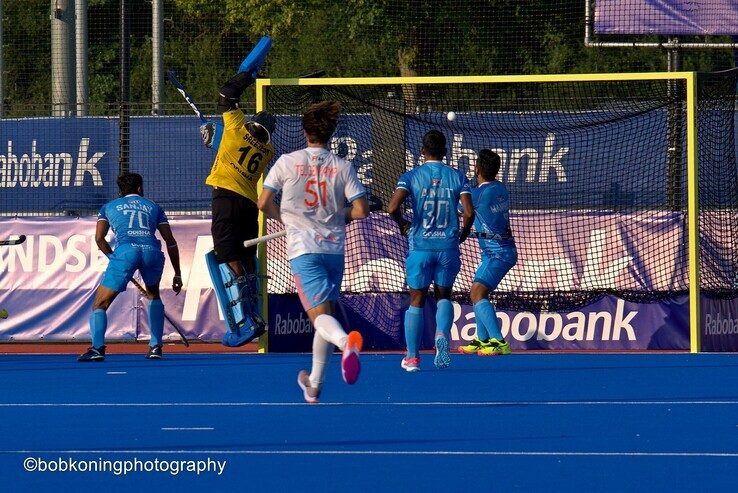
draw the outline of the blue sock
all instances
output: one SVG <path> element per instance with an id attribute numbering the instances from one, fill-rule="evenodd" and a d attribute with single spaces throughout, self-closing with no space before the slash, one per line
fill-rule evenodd
<path id="1" fill-rule="evenodd" d="M 148 320 L 151 334 L 150 345 L 152 347 L 161 344 L 162 342 L 164 319 L 164 306 L 161 299 L 154 299 L 149 303 L 148 312 Z"/>
<path id="2" fill-rule="evenodd" d="M 475 316 L 478 324 L 478 335 L 479 333 L 479 320 L 486 330 L 488 336 L 499 340 L 503 339 L 499 326 L 495 309 L 488 299 L 483 299 L 476 303 L 474 307 Z"/>
<path id="3" fill-rule="evenodd" d="M 448 340 L 450 337 L 450 332 L 453 321 L 453 305 L 451 301 L 447 299 L 442 299 L 437 302 L 436 321 L 436 332 L 435 337 L 443 336 Z"/>
<path id="4" fill-rule="evenodd" d="M 482 341 L 489 339 L 489 334 L 482 318 L 479 314 L 477 306 L 481 304 L 485 301 L 490 302 L 483 299 L 474 304 L 474 308 L 476 324 L 476 338 Z"/>
<path id="5" fill-rule="evenodd" d="M 404 320 L 405 330 L 405 336 L 407 348 L 407 357 L 412 358 L 418 357 L 418 351 L 422 340 L 423 330 L 423 308 L 409 306 L 405 314 Z"/>
<path id="6" fill-rule="evenodd" d="M 107 326 L 107 318 L 106 311 L 102 309 L 97 309 L 92 312 L 89 320 L 92 339 L 92 347 L 99 348 L 104 345 L 104 339 Z"/>

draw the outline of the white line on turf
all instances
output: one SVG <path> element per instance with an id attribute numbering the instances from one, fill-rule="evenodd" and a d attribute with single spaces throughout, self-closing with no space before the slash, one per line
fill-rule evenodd
<path id="1" fill-rule="evenodd" d="M 738 458 L 738 452 L 681 452 L 677 451 L 655 452 L 647 452 L 567 451 L 463 451 L 441 450 L 418 451 L 410 450 L 266 450 L 205 450 L 193 449 L 171 450 L 126 450 L 104 449 L 78 450 L 0 450 L 0 454 L 140 454 L 159 455 L 170 454 L 174 455 L 189 454 L 256 455 L 350 455 L 401 456 L 506 456 L 557 457 L 563 456 L 576 457 L 701 457 Z"/>
<path id="2" fill-rule="evenodd" d="M 128 373 L 124 371 L 123 371 L 108 371 L 107 374 L 110 375 L 124 375 Z"/>
<path id="3" fill-rule="evenodd" d="M 160 431 L 212 431 L 216 429 L 209 426 L 191 426 L 187 427 L 173 428 L 163 427 Z"/>
<path id="4" fill-rule="evenodd" d="M 320 406 L 370 407 L 483 407 L 506 406 L 653 406 L 676 405 L 738 405 L 738 400 L 648 400 L 608 401 L 483 401 L 437 402 L 333 402 L 321 403 Z M 0 408 L 5 407 L 299 407 L 307 405 L 301 402 L 166 402 L 120 403 L 112 402 L 72 403 L 0 403 Z"/>

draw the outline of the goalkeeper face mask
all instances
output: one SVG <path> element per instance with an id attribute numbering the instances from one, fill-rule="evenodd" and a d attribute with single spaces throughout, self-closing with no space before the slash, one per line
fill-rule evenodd
<path id="1" fill-rule="evenodd" d="M 268 112 L 262 111 L 257 113 L 251 118 L 250 122 L 261 127 L 267 131 L 270 140 L 276 126 L 276 120 L 274 116 Z"/>

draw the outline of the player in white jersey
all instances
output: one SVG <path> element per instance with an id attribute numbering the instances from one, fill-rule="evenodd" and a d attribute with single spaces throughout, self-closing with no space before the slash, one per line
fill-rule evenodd
<path id="1" fill-rule="evenodd" d="M 282 155 L 276 162 L 265 179 L 258 206 L 268 217 L 281 221 L 285 225 L 289 259 L 300 300 L 315 329 L 311 372 L 299 371 L 298 382 L 308 403 L 318 402 L 328 362 L 335 346 L 342 350 L 342 374 L 346 383 L 353 384 L 359 376 L 360 368 L 358 355 L 363 343 L 361 335 L 356 330 L 347 334 L 333 315 L 343 276 L 346 223 L 352 220 L 366 218 L 370 210 L 364 187 L 360 182 L 352 165 L 327 149 L 328 143 L 337 126 L 340 109 L 338 102 L 324 101 L 311 106 L 302 117 L 303 128 L 308 145 L 305 149 Z M 275 201 L 275 195 L 282 191 L 280 206 Z M 345 207 L 347 201 L 352 205 Z"/>

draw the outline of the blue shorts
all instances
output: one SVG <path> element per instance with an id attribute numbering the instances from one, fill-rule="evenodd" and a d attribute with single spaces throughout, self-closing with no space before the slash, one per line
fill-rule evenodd
<path id="1" fill-rule="evenodd" d="M 427 251 L 415 250 L 409 252 L 406 263 L 406 270 L 407 284 L 409 288 L 417 290 L 423 290 L 428 288 L 433 281 L 438 287 L 452 288 L 461 266 L 460 253 L 458 249 L 452 249 L 441 251 Z"/>
<path id="2" fill-rule="evenodd" d="M 146 286 L 158 286 L 162 276 L 165 261 L 163 252 L 159 248 L 151 246 L 137 246 L 129 244 L 124 244 L 117 247 L 109 259 L 109 263 L 103 278 L 101 285 L 120 293 L 125 290 L 128 283 L 137 269 L 140 273 Z"/>
<path id="3" fill-rule="evenodd" d="M 482 261 L 476 271 L 474 279 L 474 283 L 479 283 L 491 290 L 496 289 L 499 283 L 508 271 L 514 266 L 517 261 L 517 250 L 504 250 L 490 254 L 486 252 L 482 254 Z"/>
<path id="4" fill-rule="evenodd" d="M 295 283 L 301 303 L 306 311 L 328 301 L 338 301 L 340 294 L 340 289 L 344 272 L 344 256 L 329 254 L 305 254 L 290 260 Z"/>

